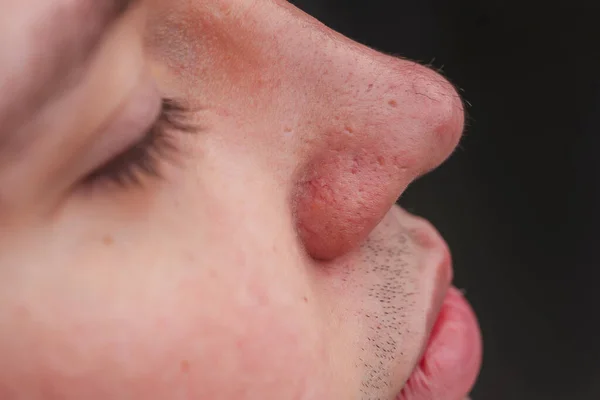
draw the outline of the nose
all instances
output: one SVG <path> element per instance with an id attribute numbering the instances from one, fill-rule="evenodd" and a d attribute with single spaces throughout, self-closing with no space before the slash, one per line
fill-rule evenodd
<path id="1" fill-rule="evenodd" d="M 313 30 L 296 36 L 307 38 L 307 43 L 299 47 L 307 72 L 302 83 L 312 95 L 310 109 L 310 128 L 305 131 L 305 146 L 301 164 L 297 167 L 293 207 L 299 235 L 309 254 L 318 259 L 328 260 L 340 256 L 359 245 L 381 220 L 412 180 L 441 164 L 449 156 L 460 140 L 464 124 L 464 111 L 461 99 L 453 85 L 435 71 L 413 62 L 385 55 L 360 45 L 317 24 L 310 24 L 306 30 Z"/>

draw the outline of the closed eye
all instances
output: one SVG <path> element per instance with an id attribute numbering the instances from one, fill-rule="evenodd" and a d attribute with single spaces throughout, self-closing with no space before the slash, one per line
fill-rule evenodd
<path id="1" fill-rule="evenodd" d="M 162 162 L 174 162 L 179 151 L 174 136 L 180 133 L 195 133 L 198 129 L 190 121 L 189 110 L 173 99 L 163 99 L 160 115 L 152 126 L 139 141 L 113 158 L 90 174 L 84 180 L 84 184 L 89 185 L 104 182 L 112 182 L 122 186 L 140 184 L 143 177 L 161 178 L 160 166 Z"/>

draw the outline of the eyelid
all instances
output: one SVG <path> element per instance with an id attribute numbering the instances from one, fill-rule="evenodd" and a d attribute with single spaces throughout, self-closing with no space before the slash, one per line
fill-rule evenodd
<path id="1" fill-rule="evenodd" d="M 121 188 L 131 184 L 139 187 L 142 183 L 142 179 L 146 177 L 155 178 L 165 178 L 163 169 L 164 163 L 178 165 L 181 148 L 174 134 L 197 133 L 199 128 L 190 118 L 190 110 L 181 103 L 173 99 L 162 99 L 160 116 L 142 138 L 124 151 L 111 158 L 108 162 L 97 169 L 85 178 L 83 182 L 89 186 L 102 182 L 116 183 Z"/>
<path id="2" fill-rule="evenodd" d="M 141 140 L 159 117 L 162 109 L 162 100 L 151 77 L 147 74 L 142 80 L 129 98 L 115 116 L 113 116 L 109 123 L 98 132 L 96 139 L 82 169 L 82 174 L 86 175 L 111 159 L 117 154 L 125 150 Z"/>

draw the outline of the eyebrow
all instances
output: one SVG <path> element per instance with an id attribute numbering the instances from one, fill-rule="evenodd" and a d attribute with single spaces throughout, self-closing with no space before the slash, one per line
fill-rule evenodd
<path id="1" fill-rule="evenodd" d="M 8 66 L 5 72 L 0 65 L 0 80 L 4 93 L 17 93 L 16 102 L 14 97 L 9 101 L 0 99 L 0 149 L 10 140 L 11 132 L 16 131 L 24 122 L 28 115 L 37 113 L 51 100 L 78 83 L 87 64 L 101 43 L 108 29 L 134 5 L 142 0 L 77 0 L 65 2 L 67 5 L 52 5 L 46 10 L 39 11 L 41 19 L 34 24 L 24 26 L 23 36 L 25 44 L 22 55 L 14 55 L 25 61 L 19 69 Z"/>

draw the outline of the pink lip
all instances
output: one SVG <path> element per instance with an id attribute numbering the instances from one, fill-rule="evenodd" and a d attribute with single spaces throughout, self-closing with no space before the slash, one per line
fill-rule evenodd
<path id="1" fill-rule="evenodd" d="M 456 288 L 451 287 L 446 294 L 421 360 L 415 368 L 397 400 L 461 400 L 468 394 L 476 379 L 481 365 L 482 351 L 482 342 L 479 327 L 474 312 L 462 294 Z"/>

